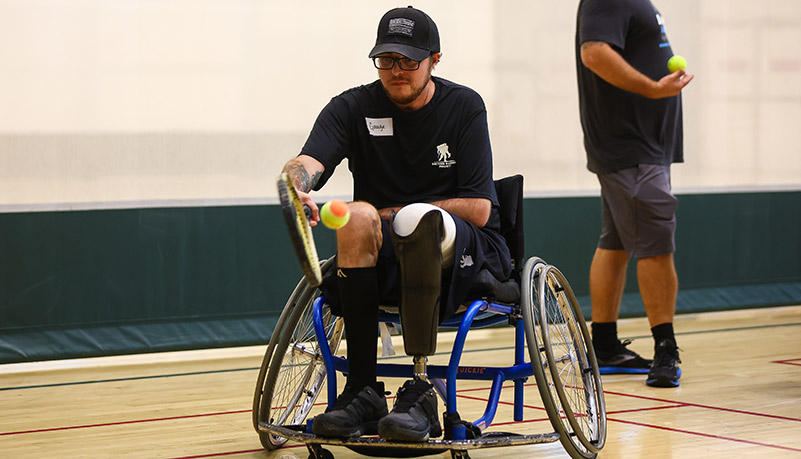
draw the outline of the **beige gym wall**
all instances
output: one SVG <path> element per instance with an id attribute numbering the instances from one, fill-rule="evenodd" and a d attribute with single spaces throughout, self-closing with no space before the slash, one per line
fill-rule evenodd
<path id="1" fill-rule="evenodd" d="M 274 202 L 274 178 L 284 161 L 298 152 L 319 111 L 334 94 L 377 77 L 367 57 L 380 15 L 399 3 L 382 0 L 336 2 L 317 0 L 290 2 L 241 0 L 0 0 L 0 183 L 0 211 L 218 203 Z M 685 91 L 685 164 L 674 166 L 674 186 L 679 190 L 801 188 L 801 46 L 801 1 L 789 0 L 653 0 L 664 16 L 673 51 L 685 55 L 696 78 Z M 597 181 L 585 168 L 577 104 L 573 42 L 577 0 L 455 1 L 423 0 L 412 3 L 434 17 L 442 35 L 443 59 L 434 74 L 474 87 L 486 100 L 495 155 L 495 177 L 524 173 L 529 194 L 595 194 Z M 324 195 L 348 196 L 351 192 L 347 170 L 342 166 Z"/>

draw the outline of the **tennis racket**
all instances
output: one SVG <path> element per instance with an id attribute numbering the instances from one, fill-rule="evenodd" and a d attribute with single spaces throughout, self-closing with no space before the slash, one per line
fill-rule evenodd
<path id="1" fill-rule="evenodd" d="M 297 257 L 305 277 L 312 287 L 316 287 L 320 285 L 322 278 L 319 260 L 309 221 L 311 214 L 310 209 L 302 204 L 294 187 L 285 171 L 277 179 L 277 186 L 279 199 L 282 212 Z"/>

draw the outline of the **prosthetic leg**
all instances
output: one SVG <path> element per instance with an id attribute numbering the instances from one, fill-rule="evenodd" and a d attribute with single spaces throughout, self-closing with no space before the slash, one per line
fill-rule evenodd
<path id="1" fill-rule="evenodd" d="M 392 411 L 378 422 L 378 433 L 381 438 L 390 441 L 421 442 L 443 435 L 437 409 L 437 395 L 427 376 L 427 356 L 435 354 L 439 321 L 440 293 L 442 270 L 441 243 L 444 231 L 442 211 L 435 209 L 424 213 L 414 226 L 408 228 L 411 232 L 401 230 L 393 223 L 392 239 L 400 268 L 401 294 L 400 315 L 405 351 L 414 358 L 413 379 L 406 381 L 398 391 Z"/>
<path id="2" fill-rule="evenodd" d="M 442 264 L 441 242 L 444 234 L 443 218 L 439 210 L 431 210 L 423 215 L 412 233 L 404 237 L 400 236 L 393 230 L 392 237 L 397 259 L 399 260 L 401 275 L 401 295 L 400 314 L 405 352 L 414 358 L 414 379 L 427 380 L 426 366 L 427 356 L 432 355 L 436 352 L 437 333 L 439 322 Z"/>

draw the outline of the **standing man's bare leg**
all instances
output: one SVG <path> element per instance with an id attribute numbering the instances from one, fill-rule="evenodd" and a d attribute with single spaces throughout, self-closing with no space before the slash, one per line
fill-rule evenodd
<path id="1" fill-rule="evenodd" d="M 650 367 L 651 361 L 643 358 L 625 347 L 627 343 L 621 343 L 617 334 L 617 321 L 626 280 L 626 275 L 629 258 L 625 250 L 612 250 L 597 248 L 593 260 L 590 271 L 590 286 L 592 306 L 592 330 L 593 344 L 599 365 L 605 373 L 646 373 Z"/>
<path id="2" fill-rule="evenodd" d="M 675 312 L 678 287 L 678 278 L 675 270 L 673 254 L 657 256 L 639 259 L 637 265 L 637 273 L 640 292 L 651 327 L 673 322 Z"/>
<path id="3" fill-rule="evenodd" d="M 597 248 L 593 258 L 590 270 L 590 288 L 592 307 L 592 322 L 604 323 L 617 321 L 626 279 L 627 266 L 629 259 L 625 250 L 612 250 Z"/>

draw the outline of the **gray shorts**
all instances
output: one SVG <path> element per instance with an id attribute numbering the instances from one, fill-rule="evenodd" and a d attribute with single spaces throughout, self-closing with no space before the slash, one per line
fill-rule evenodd
<path id="1" fill-rule="evenodd" d="M 678 201 L 671 191 L 669 166 L 642 164 L 637 166 L 613 172 L 597 175 L 601 186 L 602 214 L 602 233 L 598 244 L 599 248 L 613 250 L 625 250 L 630 258 L 645 258 L 673 253 L 675 249 L 676 212 L 678 205 Z"/>

